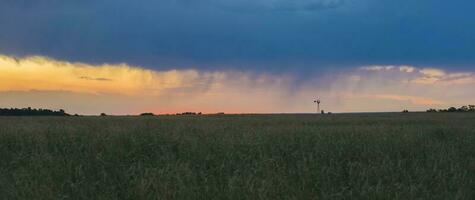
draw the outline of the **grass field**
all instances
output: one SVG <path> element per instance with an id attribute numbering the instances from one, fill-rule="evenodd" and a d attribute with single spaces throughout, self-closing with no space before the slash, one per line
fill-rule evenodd
<path id="1" fill-rule="evenodd" d="M 395 113 L 391 114 L 347 114 L 319 116 L 315 115 L 232 115 L 198 116 L 123 117 L 0 117 L 0 199 L 475 199 L 475 114 L 452 113 Z"/>

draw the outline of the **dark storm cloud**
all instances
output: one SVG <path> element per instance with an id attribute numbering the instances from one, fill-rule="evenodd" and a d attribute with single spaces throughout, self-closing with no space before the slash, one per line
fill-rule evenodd
<path id="1" fill-rule="evenodd" d="M 0 0 L 0 53 L 18 56 L 36 54 L 65 60 L 95 63 L 126 63 L 162 69 L 169 68 L 239 68 L 261 70 L 291 70 L 304 71 L 334 67 L 376 64 L 396 64 L 429 65 L 467 69 L 475 65 L 475 14 L 473 10 L 475 2 L 467 0 L 448 1 L 442 0 L 345 0 L 203 0 L 139 0 L 135 1 L 117 0 L 94 0 L 74 1 L 52 0 Z"/>

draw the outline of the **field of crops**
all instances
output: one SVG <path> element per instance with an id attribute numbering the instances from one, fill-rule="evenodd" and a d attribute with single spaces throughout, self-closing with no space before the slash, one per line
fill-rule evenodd
<path id="1" fill-rule="evenodd" d="M 395 113 L 389 114 L 285 115 L 226 115 L 135 117 L 0 117 L 0 199 L 475 199 L 475 114 L 465 113 Z"/>

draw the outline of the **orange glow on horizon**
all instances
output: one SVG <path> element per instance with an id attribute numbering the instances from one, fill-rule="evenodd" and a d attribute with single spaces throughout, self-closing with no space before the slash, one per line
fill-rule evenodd
<path id="1" fill-rule="evenodd" d="M 0 55 L 0 107 L 25 107 L 62 108 L 72 113 L 93 114 L 104 112 L 114 114 L 138 114 L 142 112 L 153 112 L 157 114 L 170 114 L 186 112 L 219 113 L 305 113 L 316 112 L 312 100 L 318 95 L 322 100 L 322 109 L 333 112 L 399 111 L 403 109 L 416 110 L 423 110 L 434 107 L 439 108 L 462 105 L 475 101 L 475 76 L 469 72 L 450 73 L 436 68 L 420 68 L 409 66 L 369 66 L 338 73 L 318 75 L 313 78 L 302 80 L 285 73 L 275 74 L 235 71 L 202 71 L 194 69 L 184 70 L 170 70 L 160 71 L 122 64 L 91 65 L 83 63 L 73 63 L 37 56 L 21 58 Z"/>

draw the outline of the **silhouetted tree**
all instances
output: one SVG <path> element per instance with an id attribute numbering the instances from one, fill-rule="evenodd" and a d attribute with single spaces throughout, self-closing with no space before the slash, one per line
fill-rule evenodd
<path id="1" fill-rule="evenodd" d="M 0 116 L 69 116 L 62 108 L 58 111 L 51 110 L 47 109 L 33 109 L 30 107 L 26 108 L 0 108 Z"/>
<path id="2" fill-rule="evenodd" d="M 438 109 L 440 110 L 430 109 L 426 111 L 429 112 L 475 112 L 475 105 L 470 105 L 466 106 L 463 106 L 459 108 L 451 107 L 447 109 Z"/>
<path id="3" fill-rule="evenodd" d="M 451 112 L 457 112 L 457 109 L 455 107 L 451 107 L 446 111 Z"/>

